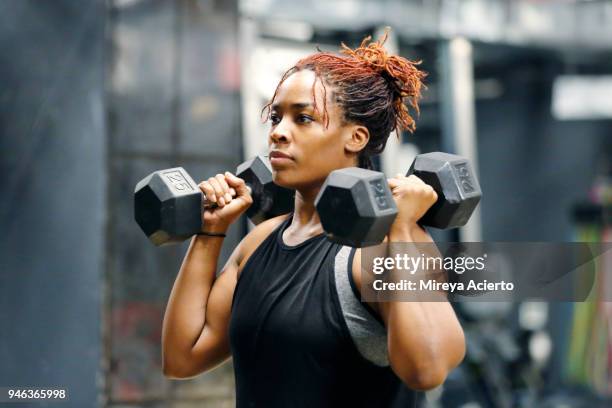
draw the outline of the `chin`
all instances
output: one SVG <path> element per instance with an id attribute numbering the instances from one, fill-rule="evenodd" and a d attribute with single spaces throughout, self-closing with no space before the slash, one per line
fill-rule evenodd
<path id="1" fill-rule="evenodd" d="M 282 171 L 275 171 L 273 174 L 273 182 L 278 186 L 294 190 L 298 190 L 310 186 L 311 182 L 304 179 L 304 175 L 294 171 L 288 171 L 284 170 Z"/>
<path id="2" fill-rule="evenodd" d="M 302 174 L 302 177 L 295 173 L 290 174 L 279 174 L 275 173 L 273 176 L 273 180 L 276 185 L 289 189 L 294 190 L 308 190 L 313 188 L 320 187 L 323 183 L 325 179 L 305 179 Z"/>
<path id="3" fill-rule="evenodd" d="M 283 171 L 279 171 L 275 170 L 274 172 L 273 170 L 273 182 L 277 185 L 286 188 L 295 189 L 294 183 L 292 183 L 292 179 L 287 172 Z"/>

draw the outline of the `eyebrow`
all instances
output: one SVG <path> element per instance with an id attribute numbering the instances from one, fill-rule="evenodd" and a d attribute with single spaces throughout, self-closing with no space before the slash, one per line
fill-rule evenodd
<path id="1" fill-rule="evenodd" d="M 292 110 L 299 110 L 311 107 L 313 107 L 313 103 L 305 103 L 301 102 L 303 103 L 293 103 L 288 107 Z M 279 103 L 276 103 L 272 105 L 271 109 L 273 110 L 277 110 L 281 107 Z"/>

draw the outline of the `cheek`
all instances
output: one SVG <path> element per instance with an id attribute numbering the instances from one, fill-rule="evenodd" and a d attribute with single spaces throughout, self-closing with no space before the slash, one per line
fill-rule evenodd
<path id="1" fill-rule="evenodd" d="M 313 144 L 308 150 L 308 162 L 312 164 L 316 163 L 325 167 L 332 165 L 342 158 L 343 152 L 342 144 L 335 140 L 337 138 L 330 138 Z"/>
<path id="2" fill-rule="evenodd" d="M 338 143 L 339 144 L 331 144 L 325 147 L 320 153 L 317 157 L 317 166 L 323 171 L 327 174 L 332 171 L 340 167 L 344 167 L 346 163 L 345 153 L 343 145 Z"/>

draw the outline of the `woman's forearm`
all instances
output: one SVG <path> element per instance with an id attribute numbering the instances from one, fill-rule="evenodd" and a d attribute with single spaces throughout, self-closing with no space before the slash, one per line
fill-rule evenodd
<path id="1" fill-rule="evenodd" d="M 192 240 L 175 281 L 170 294 L 163 321 L 162 340 L 162 347 L 164 366 L 169 366 L 178 364 L 189 359 L 192 348 L 204 329 L 207 302 L 215 277 L 218 259 L 222 245 L 223 239 L 216 237 L 196 236 Z"/>

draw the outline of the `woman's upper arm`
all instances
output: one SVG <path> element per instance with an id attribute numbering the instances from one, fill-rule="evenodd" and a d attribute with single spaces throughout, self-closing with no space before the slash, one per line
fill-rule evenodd
<path id="1" fill-rule="evenodd" d="M 352 272 L 353 280 L 358 291 L 361 295 L 362 280 L 361 267 L 361 249 L 357 248 L 353 257 L 352 268 Z M 366 302 L 378 315 L 382 318 L 381 312 L 379 309 L 379 302 Z"/>
<path id="2" fill-rule="evenodd" d="M 229 342 L 229 326 L 233 297 L 240 271 L 253 252 L 276 226 L 287 217 L 283 215 L 266 221 L 260 224 L 243 239 L 230 256 L 212 286 L 206 307 L 205 325 L 200 336 L 192 349 L 192 357 L 196 365 L 197 374 L 212 369 L 226 360 L 231 354 Z"/>
<path id="3" fill-rule="evenodd" d="M 238 245 L 228 260 L 212 286 L 206 307 L 205 325 L 200 336 L 194 345 L 192 352 L 193 361 L 197 364 L 196 371 L 194 375 L 211 369 L 220 364 L 230 357 L 229 337 L 228 333 L 232 301 L 236 284 L 242 245 Z"/>

